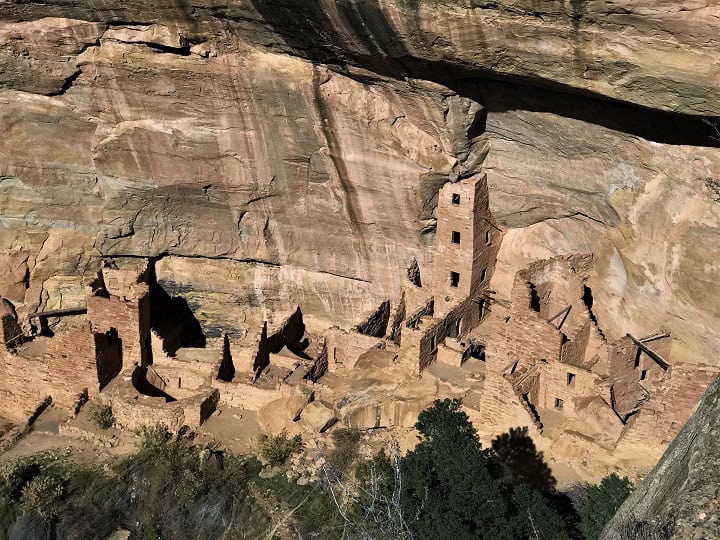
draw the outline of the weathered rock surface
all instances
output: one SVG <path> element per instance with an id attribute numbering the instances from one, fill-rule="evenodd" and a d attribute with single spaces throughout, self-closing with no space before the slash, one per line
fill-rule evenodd
<path id="1" fill-rule="evenodd" d="M 268 298 L 315 304 L 319 316 L 348 325 L 398 288 L 411 258 L 428 261 L 426 237 L 419 233 L 432 216 L 432 189 L 447 178 L 454 163 L 455 136 L 444 118 L 451 92 L 420 84 L 368 85 L 297 59 L 247 48 L 243 54 L 205 58 L 157 52 L 146 46 L 103 39 L 103 45 L 86 50 L 78 59 L 84 73 L 66 95 L 55 98 L 4 90 L 1 122 L 6 134 L 0 150 L 4 156 L 0 193 L 6 252 L 31 251 L 29 284 L 36 305 L 37 289 L 50 296 L 43 281 L 67 273 L 79 295 L 80 278 L 85 269 L 78 260 L 101 255 L 176 256 L 160 266 L 173 269 L 172 276 L 159 275 L 173 289 L 222 294 L 227 280 L 234 305 L 258 306 Z M 223 275 L 211 277 L 201 271 L 185 275 L 181 268 L 217 267 Z M 49 237 L 63 246 L 35 257 Z M 60 303 L 44 297 L 47 306 Z"/>
<path id="2" fill-rule="evenodd" d="M 692 363 L 715 363 L 720 334 L 710 321 L 720 317 L 714 284 L 720 275 L 713 253 L 720 249 L 720 205 L 708 179 L 720 177 L 720 152 L 715 148 L 660 143 L 616 130 L 545 111 L 511 109 L 498 104 L 506 99 L 489 88 L 484 97 L 490 108 L 485 135 L 491 148 L 483 165 L 488 172 L 493 214 L 511 230 L 505 235 L 493 284 L 500 297 L 509 299 L 513 275 L 533 260 L 559 254 L 594 253 L 598 263 L 591 285 L 601 326 L 611 340 L 629 333 L 643 336 L 664 325 L 673 329 L 675 358 Z"/>
<path id="3" fill-rule="evenodd" d="M 257 327 L 281 306 L 300 305 L 310 326 L 354 326 L 386 300 L 397 298 L 408 267 L 416 259 L 422 281 L 430 281 L 430 248 L 434 242 L 434 197 L 443 182 L 486 169 L 493 212 L 507 232 L 492 286 L 506 298 L 513 274 L 531 259 L 569 253 L 594 252 L 599 262 L 592 284 L 600 324 L 612 337 L 670 327 L 677 338 L 674 359 L 712 364 L 720 339 L 717 282 L 720 152 L 700 119 L 658 112 L 670 111 L 717 116 L 718 42 L 710 30 L 718 8 L 705 2 L 608 4 L 600 2 L 442 2 L 394 0 L 368 2 L 242 1 L 229 6 L 214 2 L 124 2 L 28 3 L 6 1 L 0 11 L 0 266 L 0 294 L 11 299 L 21 313 L 83 304 L 82 278 L 93 274 L 102 256 L 157 256 L 158 279 L 169 292 L 186 297 L 208 335 Z M 532 88 L 553 83 L 556 90 L 584 90 L 656 109 L 641 109 Z M 486 75 L 512 83 L 467 80 Z"/>
<path id="4" fill-rule="evenodd" d="M 433 79 L 465 76 L 466 72 L 525 80 L 539 84 L 583 90 L 657 109 L 715 116 L 720 115 L 720 101 L 717 27 L 720 7 L 704 0 L 623 0 L 615 3 L 602 0 L 382 0 L 337 2 L 330 0 L 242 0 L 229 4 L 213 0 L 202 0 L 191 4 L 183 0 L 63 2 L 55 1 L 39 4 L 5 0 L 0 18 L 12 22 L 54 17 L 116 24 L 125 22 L 170 24 L 193 43 L 216 39 L 223 43 L 232 35 L 326 62 L 371 64 L 375 70 Z M 163 38 L 156 45 L 168 46 Z"/>
<path id="5" fill-rule="evenodd" d="M 720 500 L 717 495 L 720 484 L 720 380 L 709 387 L 694 414 L 667 450 L 658 464 L 626 501 L 604 531 L 602 538 L 608 540 L 639 537 L 636 531 L 669 531 L 675 539 L 707 539 L 720 537 Z"/>

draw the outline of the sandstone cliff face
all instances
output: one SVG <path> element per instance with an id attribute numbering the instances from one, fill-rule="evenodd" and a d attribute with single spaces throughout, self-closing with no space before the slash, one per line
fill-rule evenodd
<path id="1" fill-rule="evenodd" d="M 168 290 L 186 296 L 209 335 L 255 327 L 283 306 L 301 304 L 310 324 L 351 326 L 386 299 L 397 299 L 406 268 L 417 259 L 423 280 L 430 279 L 430 249 L 434 243 L 434 198 L 442 183 L 484 168 L 488 172 L 492 211 L 507 231 L 493 285 L 501 298 L 508 296 L 513 274 L 534 258 L 593 251 L 600 262 L 592 283 L 599 318 L 612 337 L 670 327 L 677 338 L 674 359 L 712 364 L 720 338 L 717 290 L 720 206 L 715 180 L 720 178 L 720 155 L 712 131 L 695 116 L 669 114 L 720 116 L 718 42 L 712 30 L 719 9 L 705 2 L 517 2 L 433 1 L 309 2 L 302 0 L 219 2 L 144 1 L 27 3 L 11 0 L 0 9 L 0 250 L 0 292 L 25 312 L 82 304 L 82 279 L 96 269 L 102 256 L 158 256 L 157 276 Z M 539 90 L 538 86 L 593 93 L 584 97 Z M 646 107 L 640 109 L 599 100 L 607 97 Z M 485 75 L 505 82 L 478 81 Z"/>
<path id="2" fill-rule="evenodd" d="M 240 35 L 254 42 L 313 57 L 322 56 L 325 61 L 349 60 L 389 72 L 405 72 L 411 76 L 435 79 L 469 71 L 487 75 L 506 76 L 587 91 L 657 109 L 718 116 L 720 103 L 717 25 L 720 7 L 704 0 L 623 0 L 615 3 L 602 0 L 380 0 L 336 2 L 332 0 L 241 0 L 230 3 L 213 0 L 202 0 L 191 3 L 184 0 L 141 0 L 77 2 L 53 1 L 35 5 L 13 0 L 4 2 L 2 20 L 35 20 L 45 17 L 111 22 L 172 23 L 194 42 L 217 37 L 227 39 L 228 34 Z M 20 69 L 43 61 L 35 58 L 10 62 Z"/>
<path id="3" fill-rule="evenodd" d="M 653 470 L 625 502 L 604 531 L 602 538 L 607 539 L 640 537 L 639 531 L 666 531 L 678 539 L 696 539 L 717 538 L 720 534 L 720 504 L 716 495 L 720 481 L 720 382 L 716 382 L 708 388 L 696 411 Z"/>

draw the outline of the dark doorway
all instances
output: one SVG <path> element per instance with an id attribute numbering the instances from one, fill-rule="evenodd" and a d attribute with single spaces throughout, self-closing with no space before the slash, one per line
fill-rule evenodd
<path id="1" fill-rule="evenodd" d="M 586 285 L 583 285 L 583 295 L 582 299 L 584 303 L 589 310 L 592 310 L 594 299 L 593 301 L 593 297 L 591 288 Z"/>
<path id="2" fill-rule="evenodd" d="M 541 300 L 536 287 L 533 283 L 529 283 L 530 289 L 530 308 L 534 311 L 539 313 L 541 308 Z"/>
<path id="3" fill-rule="evenodd" d="M 471 341 L 469 346 L 465 354 L 466 358 L 473 358 L 485 362 L 485 346 L 481 343 Z"/>

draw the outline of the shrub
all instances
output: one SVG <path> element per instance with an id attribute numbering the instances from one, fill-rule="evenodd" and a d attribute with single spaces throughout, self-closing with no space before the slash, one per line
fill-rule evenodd
<path id="1" fill-rule="evenodd" d="M 142 426 L 139 431 L 140 440 L 140 448 L 147 453 L 155 455 L 163 453 L 167 446 L 173 435 L 165 425 L 159 424 L 160 425 L 148 426 Z"/>
<path id="2" fill-rule="evenodd" d="M 183 473 L 181 478 L 175 490 L 175 495 L 185 506 L 193 503 L 202 495 L 206 492 L 206 483 L 202 475 L 190 469 L 186 469 Z"/>
<path id="3" fill-rule="evenodd" d="M 332 432 L 332 436 L 335 446 L 329 456 L 329 462 L 338 472 L 346 472 L 351 466 L 358 456 L 361 437 L 361 433 L 359 430 L 350 428 L 341 428 Z"/>
<path id="4" fill-rule="evenodd" d="M 260 447 L 260 453 L 263 459 L 273 466 L 279 466 L 284 464 L 292 455 L 301 451 L 303 447 L 300 435 L 296 435 L 290 439 L 287 432 L 284 428 L 278 435 L 266 434 L 261 434 L 259 439 Z"/>
<path id="5" fill-rule="evenodd" d="M 0 469 L 0 496 L 4 499 L 6 503 L 11 503 L 19 499 L 25 485 L 41 472 L 40 464 L 33 458 L 23 458 L 4 464 Z"/>
<path id="6" fill-rule="evenodd" d="M 630 494 L 632 485 L 627 477 L 621 478 L 614 473 L 602 479 L 599 485 L 590 487 L 587 491 L 587 498 L 579 510 L 580 520 L 580 529 L 586 539 L 595 540 L 599 537 L 604 527 L 615 514 L 620 506 Z"/>
<path id="7" fill-rule="evenodd" d="M 100 405 L 94 407 L 90 412 L 90 418 L 99 428 L 105 430 L 110 428 L 114 425 L 115 421 L 111 405 Z"/>
<path id="8" fill-rule="evenodd" d="M 46 520 L 54 519 L 58 515 L 60 507 L 60 501 L 64 494 L 64 483 L 61 477 L 51 473 L 47 473 L 35 477 L 23 488 L 21 498 L 21 507 L 27 514 L 36 516 Z"/>
<path id="9" fill-rule="evenodd" d="M 568 498 L 576 511 L 583 507 L 587 500 L 587 495 L 588 491 L 593 485 L 585 481 L 581 481 L 573 484 L 565 490 L 565 494 Z"/>

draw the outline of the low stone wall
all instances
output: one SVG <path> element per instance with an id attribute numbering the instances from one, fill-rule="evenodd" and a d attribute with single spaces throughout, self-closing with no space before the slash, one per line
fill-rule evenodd
<path id="1" fill-rule="evenodd" d="M 227 383 L 216 379 L 213 383 L 213 387 L 219 390 L 219 403 L 224 406 L 257 411 L 271 402 L 284 397 L 279 384 L 275 386 L 262 386 L 249 382 L 233 382 Z"/>
<path id="2" fill-rule="evenodd" d="M 365 335 L 354 332 L 347 332 L 339 328 L 335 327 L 330 329 L 325 333 L 327 352 L 328 371 L 333 372 L 341 372 L 346 373 L 354 367 L 359 357 L 370 349 L 379 347 L 383 343 L 380 338 Z"/>
<path id="3" fill-rule="evenodd" d="M 66 423 L 61 423 L 58 428 L 58 434 L 63 437 L 72 438 L 90 442 L 96 446 L 110 448 L 118 446 L 120 443 L 119 439 L 115 436 L 111 434 L 106 434 L 96 433 L 82 428 L 78 426 L 69 425 Z"/>
<path id="4" fill-rule="evenodd" d="M 143 427 L 150 427 L 156 425 L 164 425 L 174 431 L 180 428 L 184 423 L 185 413 L 182 406 L 176 402 L 167 404 L 163 398 L 140 397 L 134 400 L 127 400 L 120 398 L 110 399 L 116 426 L 121 429 L 136 431 Z"/>
<path id="5" fill-rule="evenodd" d="M 129 397 L 116 395 L 109 398 L 117 428 L 135 431 L 145 426 L 166 425 L 170 430 L 175 431 L 184 426 L 195 428 L 199 427 L 214 411 L 219 401 L 220 393 L 216 388 L 204 394 L 191 398 L 167 403 L 164 398 L 159 398 L 143 396 Z"/>
<path id="6" fill-rule="evenodd" d="M 51 398 L 48 396 L 30 407 L 31 411 L 32 411 L 23 422 L 15 426 L 9 431 L 3 435 L 2 439 L 0 439 L 0 452 L 4 451 L 15 443 L 21 438 L 29 432 L 34 422 L 52 402 Z"/>

